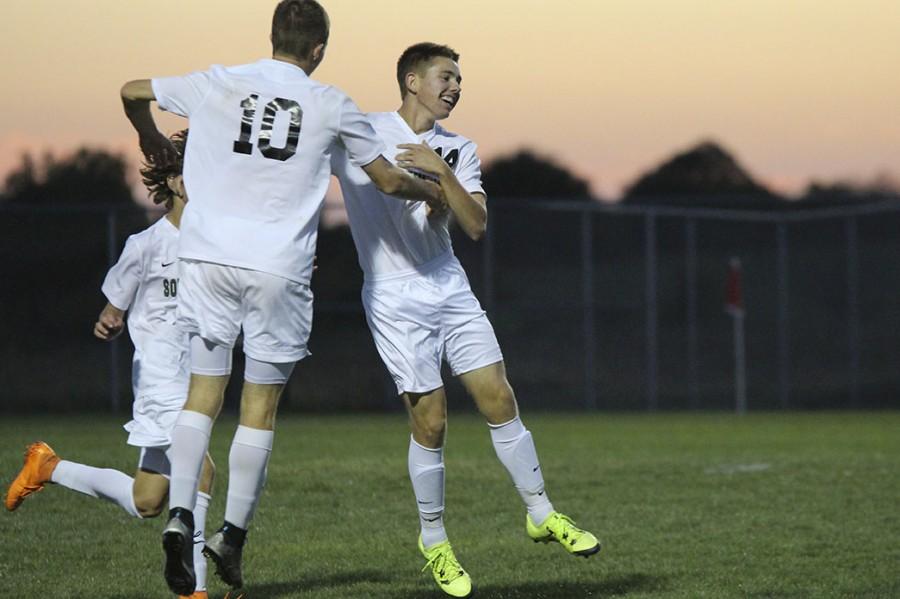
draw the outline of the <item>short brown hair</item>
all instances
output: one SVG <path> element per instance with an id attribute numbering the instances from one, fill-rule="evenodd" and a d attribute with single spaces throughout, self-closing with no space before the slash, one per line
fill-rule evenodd
<path id="1" fill-rule="evenodd" d="M 150 197 L 155 204 L 165 203 L 166 209 L 171 209 L 175 195 L 168 185 L 168 177 L 182 175 L 185 149 L 188 133 L 188 128 L 172 134 L 169 138 L 175 148 L 177 155 L 176 160 L 168 164 L 160 165 L 144 162 L 140 170 L 142 182 L 150 193 Z"/>
<path id="2" fill-rule="evenodd" d="M 300 58 L 305 58 L 318 44 L 327 44 L 330 26 L 329 18 L 324 8 L 315 0 L 282 0 L 275 9 L 272 22 L 271 39 L 274 52 L 281 53 Z"/>
<path id="3" fill-rule="evenodd" d="M 399 85 L 402 99 L 406 96 L 407 92 L 405 81 L 406 75 L 411 72 L 415 71 L 424 63 L 426 63 L 436 57 L 446 57 L 458 63 L 459 58 L 459 54 L 447 45 L 443 45 L 427 42 L 422 42 L 409 47 L 403 52 L 398 60 L 397 67 L 397 80 Z"/>

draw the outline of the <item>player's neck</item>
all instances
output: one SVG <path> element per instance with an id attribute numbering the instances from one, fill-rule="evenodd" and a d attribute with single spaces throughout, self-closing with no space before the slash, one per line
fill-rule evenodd
<path id="1" fill-rule="evenodd" d="M 178 229 L 180 229 L 180 224 L 185 204 L 182 202 L 176 199 L 173 204 L 173 206 L 165 216 L 171 223 L 174 226 Z"/>
<path id="2" fill-rule="evenodd" d="M 416 134 L 420 134 L 432 130 L 436 120 L 432 114 L 418 105 L 411 102 L 404 102 L 398 110 L 398 113 Z"/>
<path id="3" fill-rule="evenodd" d="M 272 59 L 290 64 L 298 67 L 304 71 L 309 76 L 315 68 L 309 60 L 299 59 L 297 57 L 290 55 L 278 53 L 277 52 L 272 54 Z"/>

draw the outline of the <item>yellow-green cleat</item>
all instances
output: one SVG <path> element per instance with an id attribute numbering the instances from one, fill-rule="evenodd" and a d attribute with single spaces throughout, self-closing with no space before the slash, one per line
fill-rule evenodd
<path id="1" fill-rule="evenodd" d="M 558 512 L 552 512 L 541 525 L 535 525 L 530 516 L 526 515 L 526 528 L 528 536 L 536 542 L 558 542 L 571 554 L 581 556 L 586 558 L 600 551 L 601 545 L 595 536 L 591 533 L 576 527 L 574 522 L 567 516 Z"/>
<path id="2" fill-rule="evenodd" d="M 453 597 L 464 598 L 472 596 L 473 589 L 470 576 L 463 569 L 456 558 L 449 542 L 445 541 L 427 549 L 423 545 L 421 537 L 419 537 L 418 544 L 419 549 L 427 561 L 422 571 L 430 569 L 435 581 L 443 592 Z"/>

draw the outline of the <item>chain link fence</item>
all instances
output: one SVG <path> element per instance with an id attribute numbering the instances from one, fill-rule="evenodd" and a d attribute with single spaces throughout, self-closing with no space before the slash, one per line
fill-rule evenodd
<path id="1" fill-rule="evenodd" d="M 734 326 L 724 307 L 729 260 L 737 257 L 742 263 L 748 409 L 900 408 L 900 260 L 900 202 L 769 212 L 612 206 L 581 202 L 492 200 L 488 234 L 477 244 L 457 235 L 453 243 L 474 288 L 495 327 L 520 404 L 529 409 L 610 410 L 734 409 L 735 394 Z M 0 410 L 8 412 L 128 411 L 130 402 L 130 341 L 124 336 L 110 345 L 92 338 L 91 327 L 105 301 L 98 290 L 106 269 L 116 259 L 127 235 L 143 228 L 160 214 L 131 207 L 1 208 L 0 226 L 3 267 L 0 384 L 4 390 Z M 359 299 L 361 278 L 348 230 L 340 227 L 321 231 L 314 288 L 316 299 L 310 358 L 300 363 L 285 393 L 285 410 L 395 410 L 401 407 L 369 335 Z M 446 373 L 452 410 L 472 407 L 461 387 Z M 236 407 L 238 384 L 231 383 L 227 403 Z M 244 368 L 238 351 L 234 371 Z"/>

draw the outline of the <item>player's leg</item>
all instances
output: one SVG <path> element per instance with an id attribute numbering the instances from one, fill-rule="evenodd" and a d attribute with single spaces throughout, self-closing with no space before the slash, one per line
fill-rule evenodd
<path id="1" fill-rule="evenodd" d="M 446 397 L 443 387 L 426 393 L 403 393 L 402 397 L 409 416 L 411 435 L 408 453 L 408 467 L 419 514 L 420 524 L 419 548 L 426 560 L 426 569 L 430 569 L 435 580 L 441 590 L 453 597 L 468 597 L 472 592 L 471 578 L 461 566 L 450 544 L 443 522 L 445 487 L 445 472 L 443 452 L 447 423 Z"/>
<path id="2" fill-rule="evenodd" d="M 238 273 L 244 289 L 242 308 L 244 312 L 243 324 L 246 365 L 242 390 L 240 423 L 234 436 L 229 454 L 229 480 L 224 523 L 222 527 L 207 540 L 204 554 L 213 560 L 223 581 L 235 588 L 243 585 L 241 566 L 242 549 L 265 482 L 267 467 L 273 444 L 275 420 L 280 397 L 297 361 L 308 355 L 307 344 L 312 322 L 312 294 L 308 286 L 266 273 L 245 270 Z"/>
<path id="3" fill-rule="evenodd" d="M 461 374 L 459 378 L 488 422 L 495 453 L 508 472 L 527 509 L 526 529 L 530 537 L 536 541 L 545 542 L 556 541 L 561 543 L 570 553 L 587 557 L 600 550 L 600 545 L 594 535 L 576 527 L 572 520 L 554 509 L 545 490 L 544 481 L 533 438 L 520 419 L 513 391 L 507 379 L 504 362 L 499 362 Z"/>
<path id="4" fill-rule="evenodd" d="M 439 322 L 435 320 L 433 300 L 429 295 L 434 283 L 414 278 L 365 286 L 362 295 L 368 323 L 378 351 L 396 384 L 408 410 L 412 432 L 408 452 L 409 473 L 418 507 L 421 530 L 418 545 L 439 588 L 451 596 L 465 597 L 471 594 L 472 586 L 470 577 L 459 564 L 449 543 L 443 523 L 444 497 L 444 472 L 443 447 L 446 425 L 446 403 L 440 373 L 442 347 Z"/>
<path id="5" fill-rule="evenodd" d="M 408 465 L 410 478 L 418 507 L 420 523 L 420 540 L 426 549 L 448 540 L 443 521 L 445 478 L 443 451 L 447 419 L 445 391 L 443 387 L 427 393 L 404 393 L 402 397 L 409 416 L 411 435 L 408 453 Z"/>
<path id="6" fill-rule="evenodd" d="M 456 262 L 446 267 L 442 283 L 444 300 L 440 306 L 445 335 L 444 352 L 453 373 L 458 376 L 490 426 L 492 442 L 498 458 L 507 470 L 527 509 L 526 528 L 531 538 L 541 541 L 558 540 L 565 541 L 566 550 L 579 555 L 588 555 L 599 550 L 599 544 L 592 534 L 576 528 L 570 519 L 555 511 L 547 495 L 534 441 L 520 419 L 514 393 L 507 379 L 502 355 L 492 326 L 472 292 L 462 267 Z"/>
<path id="7" fill-rule="evenodd" d="M 166 557 L 165 576 L 171 590 L 183 596 L 193 593 L 197 583 L 194 554 L 195 533 L 200 526 L 197 516 L 199 496 L 203 514 L 208 506 L 208 499 L 199 494 L 201 480 L 214 420 L 221 409 L 228 375 L 215 376 L 192 373 L 188 400 L 178 417 L 172 431 L 171 460 L 171 481 L 169 499 L 169 520 L 163 532 L 163 544 Z M 227 358 L 227 367 L 230 371 L 231 350 L 220 346 L 212 346 L 212 350 L 205 355 L 219 362 Z M 209 346 L 198 336 L 192 334 L 192 356 L 198 353 L 193 346 Z"/>
<path id="8" fill-rule="evenodd" d="M 152 517 L 162 512 L 168 494 L 171 464 L 169 455 L 171 448 L 153 447 L 142 451 L 134 486 L 134 502 L 144 517 Z M 206 564 L 201 553 L 203 545 L 205 520 L 210 500 L 215 471 L 215 467 L 208 453 L 203 464 L 200 480 L 200 487 L 193 512 L 196 524 L 194 535 L 193 550 L 196 582 L 193 594 L 179 596 L 191 599 L 206 599 Z"/>
<path id="9" fill-rule="evenodd" d="M 117 470 L 95 467 L 60 459 L 50 446 L 42 442 L 35 442 L 28 447 L 23 467 L 8 489 L 6 499 L 6 508 L 11 511 L 18 508 L 26 497 L 42 489 L 46 483 L 50 482 L 93 497 L 103 499 L 119 505 L 127 513 L 135 517 L 143 517 L 135 503 L 132 492 L 134 480 L 131 476 Z"/>
<path id="10" fill-rule="evenodd" d="M 180 263 L 180 277 L 177 320 L 179 328 L 189 333 L 190 343 L 191 378 L 187 400 L 172 429 L 170 450 L 171 478 L 169 501 L 169 519 L 163 532 L 163 546 L 166 557 L 165 576 L 170 589 L 180 595 L 188 595 L 194 591 L 196 581 L 193 564 L 194 514 L 202 465 L 206 456 L 213 423 L 221 408 L 232 364 L 232 349 L 241 327 L 243 289 L 233 267 L 182 259 Z"/>
<path id="11" fill-rule="evenodd" d="M 460 374 L 459 378 L 488 423 L 496 455 L 507 470 L 532 519 L 542 523 L 554 510 L 544 489 L 544 482 L 538 457 L 532 437 L 519 418 L 514 393 L 506 378 L 504 365 L 502 361 Z"/>
<path id="12" fill-rule="evenodd" d="M 265 483 L 268 463 L 271 454 L 274 438 L 274 426 L 278 403 L 293 364 L 265 365 L 247 356 L 248 368 L 242 392 L 240 423 L 234 436 L 229 454 L 229 480 L 226 504 L 225 520 L 221 528 L 206 541 L 204 554 L 214 562 L 217 573 L 224 582 L 236 589 L 243 585 L 241 561 L 243 548 L 248 530 Z M 273 384 L 253 382 L 249 379 L 259 380 L 259 374 L 267 370 L 285 381 Z"/>

